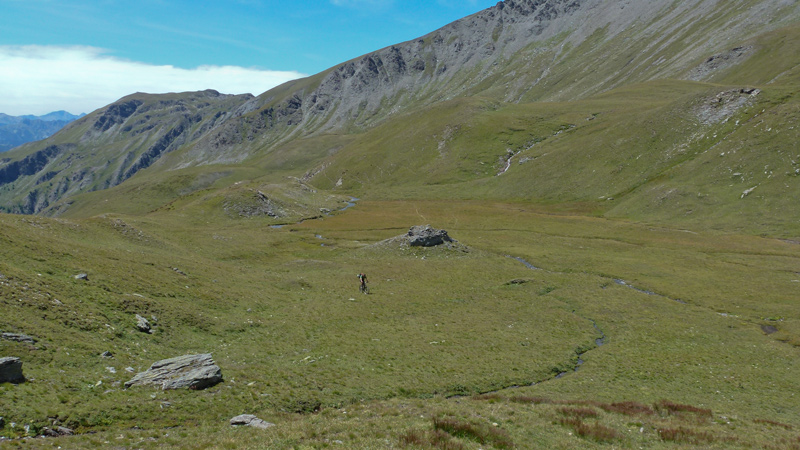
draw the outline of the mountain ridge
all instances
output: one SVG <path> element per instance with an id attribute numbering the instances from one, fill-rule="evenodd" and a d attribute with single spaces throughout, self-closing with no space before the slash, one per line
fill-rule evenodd
<path id="1" fill-rule="evenodd" d="M 667 78 L 681 78 L 694 81 L 742 83 L 731 68 L 740 66 L 760 51 L 751 39 L 797 20 L 799 5 L 783 0 L 722 2 L 703 0 L 677 3 L 663 0 L 645 5 L 636 2 L 607 0 L 508 0 L 415 39 L 360 56 L 305 79 L 292 81 L 255 97 L 236 97 L 218 109 L 208 109 L 202 93 L 166 94 L 164 98 L 136 93 L 97 111 L 45 142 L 27 145 L 4 164 L 19 163 L 30 154 L 57 145 L 76 144 L 75 153 L 51 152 L 47 164 L 28 178 L 10 176 L 8 167 L 0 166 L 0 208 L 7 212 L 40 213 L 67 196 L 116 186 L 147 167 L 172 170 L 205 165 L 234 164 L 271 154 L 291 142 L 323 135 L 357 135 L 393 118 L 457 98 L 484 97 L 493 102 L 512 103 L 577 100 L 629 84 Z M 74 165 L 86 147 L 107 155 L 91 167 Z M 149 101 L 164 107 L 157 115 L 144 114 L 137 102 Z M 321 171 L 318 161 L 303 171 Z M 175 110 L 174 100 L 182 104 Z"/>

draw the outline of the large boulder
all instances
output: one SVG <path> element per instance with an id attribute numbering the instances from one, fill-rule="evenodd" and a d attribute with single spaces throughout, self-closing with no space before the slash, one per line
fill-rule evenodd
<path id="1" fill-rule="evenodd" d="M 453 241 L 448 235 L 447 231 L 440 229 L 435 229 L 428 225 L 416 226 L 411 227 L 407 234 L 408 240 L 408 244 L 411 246 L 415 246 L 430 247 Z"/>
<path id="2" fill-rule="evenodd" d="M 16 357 L 2 357 L 0 360 L 0 383 L 10 382 L 13 383 L 19 383 L 25 381 L 22 371 L 22 363 L 20 359 Z"/>
<path id="3" fill-rule="evenodd" d="M 126 388 L 139 385 L 147 385 L 160 386 L 162 390 L 177 389 L 186 387 L 199 390 L 212 386 L 222 381 L 221 369 L 214 362 L 211 354 L 200 354 L 196 355 L 187 355 L 155 362 L 147 371 L 138 373 L 134 378 L 124 384 Z"/>

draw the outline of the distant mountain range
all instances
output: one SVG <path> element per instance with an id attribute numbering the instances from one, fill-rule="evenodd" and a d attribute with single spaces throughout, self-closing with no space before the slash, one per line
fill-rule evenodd
<path id="1" fill-rule="evenodd" d="M 57 132 L 67 124 L 85 115 L 86 114 L 74 115 L 62 110 L 53 112 L 40 116 L 31 115 L 15 116 L 0 113 L 0 152 L 6 151 L 23 144 L 47 138 Z"/>

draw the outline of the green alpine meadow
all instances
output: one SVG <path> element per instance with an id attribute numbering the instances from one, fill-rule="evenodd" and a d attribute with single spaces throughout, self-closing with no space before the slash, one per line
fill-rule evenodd
<path id="1" fill-rule="evenodd" d="M 132 94 L 72 122 L 54 136 L 1 153 L 0 178 L 0 448 L 227 449 L 800 449 L 800 3 L 778 0 L 628 2 L 620 0 L 507 0 L 422 37 L 386 48 L 255 96 L 206 91 L 164 94 Z M 368 294 L 358 290 L 361 273 L 367 276 Z"/>

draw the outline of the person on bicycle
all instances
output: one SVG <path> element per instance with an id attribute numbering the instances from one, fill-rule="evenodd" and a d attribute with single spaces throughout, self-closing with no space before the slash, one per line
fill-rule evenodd
<path id="1" fill-rule="evenodd" d="M 360 287 L 359 285 L 360 292 L 367 293 L 367 287 L 366 282 L 367 284 L 367 278 L 365 274 L 361 272 L 358 276 L 360 283 Z"/>

